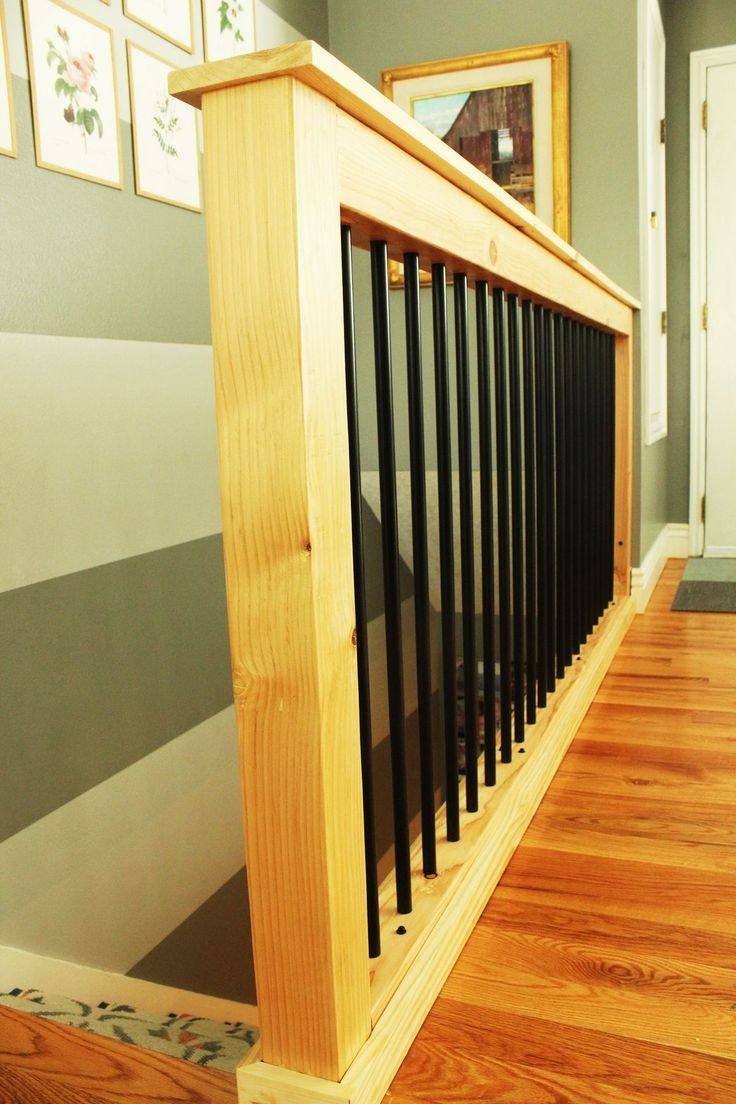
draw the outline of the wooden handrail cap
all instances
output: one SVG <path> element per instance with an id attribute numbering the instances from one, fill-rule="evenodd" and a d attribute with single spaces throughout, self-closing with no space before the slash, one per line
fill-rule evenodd
<path id="1" fill-rule="evenodd" d="M 169 76 L 169 94 L 197 108 L 201 108 L 203 97 L 231 87 L 280 77 L 289 76 L 321 93 L 344 111 L 379 133 L 460 188 L 632 309 L 640 309 L 639 301 L 617 285 L 547 226 L 489 178 L 317 43 L 306 40 L 291 44 L 173 71 Z"/>

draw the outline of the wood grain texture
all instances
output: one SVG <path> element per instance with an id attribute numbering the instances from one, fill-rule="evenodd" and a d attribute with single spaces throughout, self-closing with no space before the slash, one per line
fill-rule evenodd
<path id="1" fill-rule="evenodd" d="M 0 1007 L 0 1104 L 152 1104 L 159 1101 L 174 1104 L 236 1104 L 237 1098 L 234 1076 L 205 1069 L 194 1064 L 121 1043 L 7 1008 Z"/>
<path id="2" fill-rule="evenodd" d="M 729 615 L 680 614 L 669 611 L 683 563 L 669 562 L 645 614 L 636 618 L 569 752 L 385 1099 L 392 1104 L 469 1104 L 476 1101 L 543 1104 L 725 1104 L 736 1099 L 736 781 L 734 753 L 736 714 L 725 698 L 736 685 L 736 619 Z M 638 663 L 643 663 L 643 681 L 658 679 L 658 693 L 639 693 Z M 697 683 L 697 706 L 683 691 L 683 680 Z"/>
<path id="3" fill-rule="evenodd" d="M 510 289 L 529 292 L 552 308 L 563 309 L 618 332 L 631 333 L 632 309 L 548 250 L 542 243 L 518 232 L 518 228 L 405 150 L 342 111 L 338 117 L 341 204 L 345 219 L 353 225 L 354 242 L 366 246 L 372 237 L 386 238 L 392 255 L 399 260 L 403 251 L 416 250 L 424 268 L 441 259 L 451 268 L 467 271 L 470 279 L 493 277 L 495 283 L 502 283 Z"/>
<path id="4" fill-rule="evenodd" d="M 348 466 L 335 106 L 315 92 L 286 76 L 272 81 L 234 87 L 206 99 L 204 112 L 211 302 L 226 583 L 235 704 L 241 750 L 254 959 L 264 1061 L 337 1082 L 370 1031 L 357 683 Z"/>
<path id="5" fill-rule="evenodd" d="M 609 279 L 534 215 L 510 197 L 491 180 L 316 43 L 305 41 L 256 53 L 179 70 L 171 74 L 169 86 L 173 95 L 197 107 L 213 92 L 240 84 L 258 82 L 282 75 L 292 76 L 321 93 L 344 111 L 391 141 L 500 215 L 524 234 L 541 243 L 552 253 L 633 309 L 639 309 L 639 302 Z"/>

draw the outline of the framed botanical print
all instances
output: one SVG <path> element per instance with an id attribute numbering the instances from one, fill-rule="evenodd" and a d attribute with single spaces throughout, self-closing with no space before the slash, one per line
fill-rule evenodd
<path id="1" fill-rule="evenodd" d="M 385 94 L 539 217 L 567 241 L 570 234 L 569 161 L 569 87 L 568 43 L 557 42 L 443 60 L 383 71 L 382 86 Z"/>
<path id="2" fill-rule="evenodd" d="M 31 85 L 36 160 L 39 166 L 116 188 L 122 188 L 122 167 L 112 37 L 110 29 L 97 21 L 72 9 L 61 0 L 25 0 L 26 33 Z"/>
<path id="3" fill-rule="evenodd" d="M 0 0 L 0 153 L 13 157 L 17 156 L 17 151 L 12 86 L 6 31 L 5 17 L 2 0 Z"/>
<path id="4" fill-rule="evenodd" d="M 253 51 L 255 47 L 255 0 L 202 0 L 204 52 L 206 61 L 217 60 Z"/>
<path id="5" fill-rule="evenodd" d="M 194 53 L 192 5 L 192 0 L 123 0 L 124 15 L 189 53 Z"/>
<path id="6" fill-rule="evenodd" d="M 198 128 L 195 109 L 170 96 L 168 90 L 168 76 L 176 67 L 128 40 L 127 47 L 134 152 L 135 188 L 137 194 L 195 211 L 201 211 Z"/>

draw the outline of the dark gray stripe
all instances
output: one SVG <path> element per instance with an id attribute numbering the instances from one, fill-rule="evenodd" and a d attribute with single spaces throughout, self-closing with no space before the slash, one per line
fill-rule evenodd
<path id="1" fill-rule="evenodd" d="M 228 706 L 232 700 L 221 538 L 215 535 L 0 594 L 0 708 L 3 766 L 0 776 L 0 840 L 10 836 Z"/>
<path id="2" fill-rule="evenodd" d="M 382 549 L 382 538 L 381 523 L 366 500 L 362 497 L 362 510 L 365 564 L 365 577 L 367 617 L 370 622 L 385 613 L 383 586 Z M 402 602 L 414 595 L 413 573 L 403 559 L 399 559 L 399 572 L 400 596 Z"/>
<path id="3" fill-rule="evenodd" d="M 328 35 L 328 9 L 327 0 L 264 0 L 265 4 L 293 27 L 307 38 L 316 40 L 327 49 L 329 44 Z"/>
<path id="4" fill-rule="evenodd" d="M 256 1004 L 256 996 L 246 874 L 244 870 L 237 874 L 128 971 L 129 975 L 168 986 L 252 1004 Z M 385 738 L 373 751 L 376 820 L 380 878 L 387 876 L 393 863 L 390 764 L 389 740 Z M 407 734 L 410 816 L 414 820 L 420 809 L 418 750 L 418 716 L 415 712 L 407 718 Z M 441 746 L 438 738 L 435 747 L 435 778 L 441 780 Z M 439 695 L 434 696 L 435 732 L 439 732 Z M 440 786 L 435 797 L 437 806 L 442 802 Z M 206 954 L 196 952 L 206 947 Z"/>
<path id="5" fill-rule="evenodd" d="M 256 1004 L 256 997 L 246 872 L 242 869 L 134 966 L 127 972 L 131 976 L 186 990 L 251 1004 Z"/>
<path id="6" fill-rule="evenodd" d="M 210 344 L 210 334 L 205 225 L 203 215 L 134 195 L 131 125 L 121 121 L 124 187 L 121 191 L 36 167 L 32 133 L 29 81 L 14 76 L 13 83 L 19 148 L 17 159 L 1 158 L 3 209 L 13 214 L 3 220 L 3 244 L 0 253 L 0 331 L 179 343 Z"/>

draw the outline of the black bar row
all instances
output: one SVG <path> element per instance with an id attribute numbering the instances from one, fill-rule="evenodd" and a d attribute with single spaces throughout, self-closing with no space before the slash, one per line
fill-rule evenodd
<path id="1" fill-rule="evenodd" d="M 460 839 L 460 776 L 465 775 L 465 807 L 478 810 L 478 756 L 483 750 L 483 784 L 495 785 L 498 759 L 509 764 L 530 725 L 612 599 L 614 555 L 615 381 L 614 338 L 605 332 L 477 280 L 472 305 L 465 273 L 452 273 L 455 387 L 454 403 L 451 390 L 446 267 L 433 264 L 431 292 L 440 608 L 434 611 L 431 601 L 420 277 L 418 254 L 404 255 L 404 295 L 410 473 L 422 869 L 427 878 L 437 874 L 435 806 L 444 797 L 447 840 Z M 410 807 L 408 792 L 395 430 L 387 244 L 371 243 L 371 275 L 394 852 L 398 913 L 412 910 Z M 363 534 L 351 234 L 347 225 L 342 232 L 345 341 L 368 914 L 369 952 L 375 958 L 380 947 Z M 432 618 L 439 622 L 441 732 L 433 730 Z M 459 502 L 459 578 L 462 636 L 460 657 L 456 640 L 455 469 Z M 458 660 L 462 660 L 464 763 L 458 751 Z M 440 742 L 444 756 L 443 778 L 435 778 L 435 746 Z M 480 566 L 476 567 L 476 526 L 480 529 Z M 475 343 L 470 342 L 471 305 L 475 314 Z M 474 469 L 479 471 L 480 492 L 474 488 Z M 453 426 L 458 453 L 453 464 Z M 480 608 L 476 614 L 478 569 Z M 477 410 L 477 442 L 472 431 Z M 482 696 L 478 659 L 482 659 Z"/>

